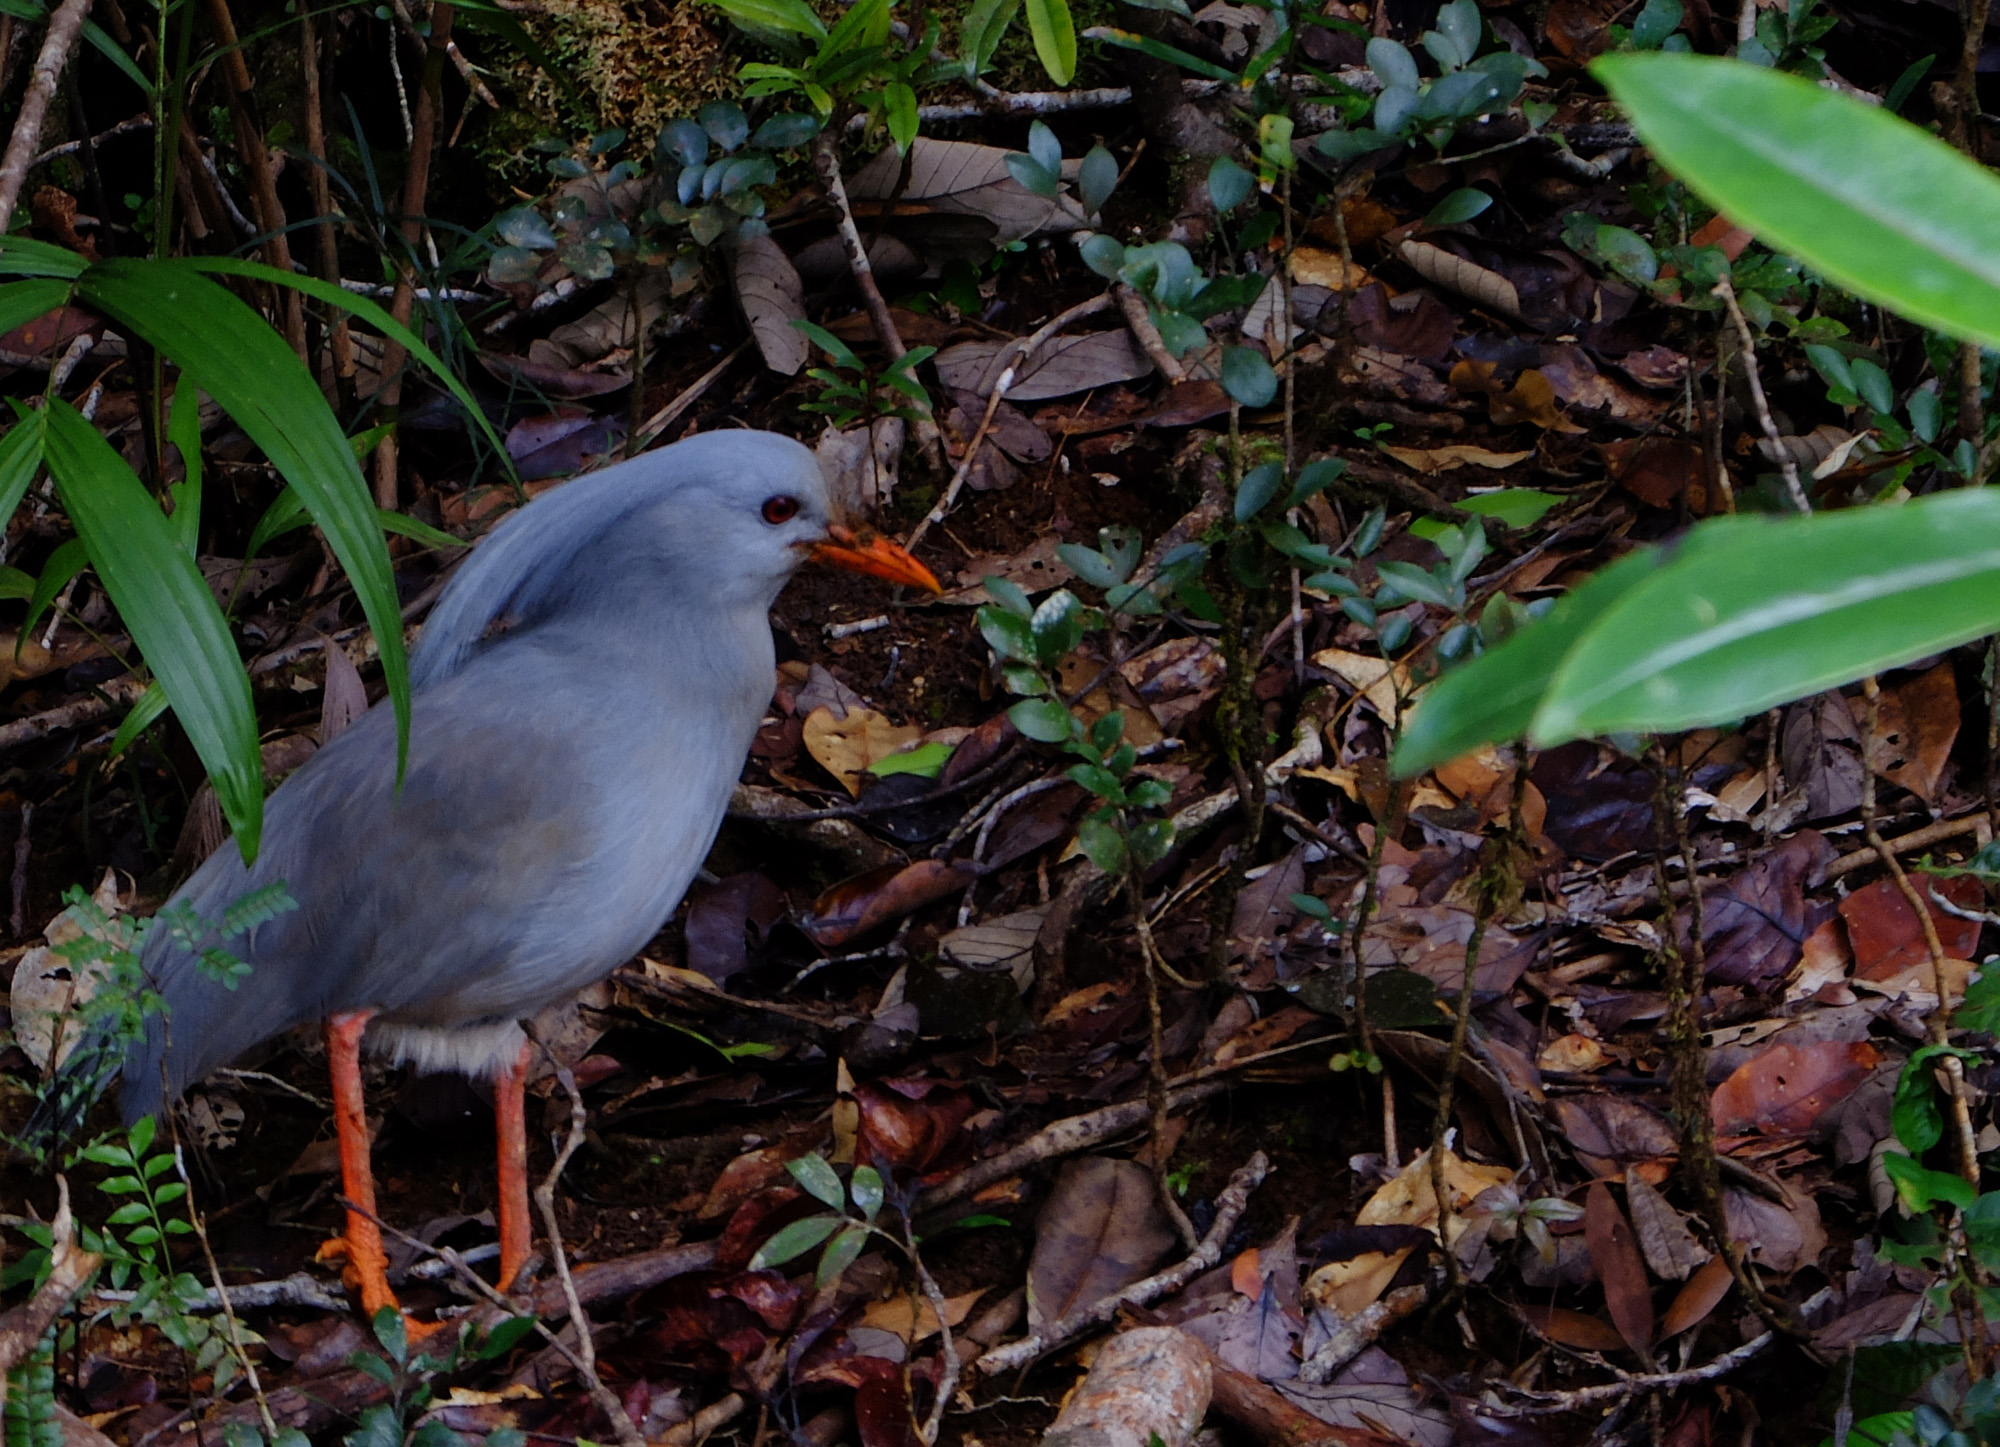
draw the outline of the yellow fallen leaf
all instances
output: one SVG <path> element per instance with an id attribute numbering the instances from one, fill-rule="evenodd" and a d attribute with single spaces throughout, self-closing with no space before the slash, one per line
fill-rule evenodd
<path id="1" fill-rule="evenodd" d="M 1364 696 L 1385 721 L 1393 721 L 1396 715 L 1396 695 L 1402 693 L 1406 710 L 1415 696 L 1407 667 L 1393 666 L 1382 658 L 1335 648 L 1316 652 L 1312 658 L 1313 665 L 1334 674 Z"/>
<path id="2" fill-rule="evenodd" d="M 873 764 L 921 738 L 924 730 L 914 725 L 895 725 L 883 714 L 867 708 L 850 708 L 845 718 L 837 718 L 828 706 L 815 709 L 803 723 L 803 743 L 808 752 L 853 795 L 858 797 L 866 770 Z"/>
<path id="3" fill-rule="evenodd" d="M 919 1303 L 918 1309 L 913 1312 L 910 1297 L 903 1295 L 871 1303 L 864 1311 L 860 1320 L 861 1325 L 888 1332 L 911 1344 L 927 1339 L 938 1331 L 936 1312 L 928 1301 Z M 973 1307 L 986 1292 L 986 1287 L 946 1300 L 946 1322 L 953 1327 L 960 1325 Z"/>
<path id="4" fill-rule="evenodd" d="M 1411 1225 L 1424 1227 L 1437 1234 L 1438 1211 L 1427 1150 L 1419 1154 L 1394 1178 L 1382 1185 L 1356 1215 L 1356 1225 Z M 1470 1163 L 1447 1151 L 1445 1158 L 1445 1182 L 1453 1209 L 1452 1234 L 1453 1241 L 1466 1226 L 1464 1211 L 1485 1190 L 1512 1182 L 1515 1173 L 1511 1168 Z"/>
<path id="5" fill-rule="evenodd" d="M 1345 262 L 1338 253 L 1300 245 L 1293 250 L 1289 264 L 1292 279 L 1299 284 L 1323 286 L 1335 291 L 1352 291 L 1366 285 L 1372 279 L 1365 269 L 1350 262 Z"/>
<path id="6" fill-rule="evenodd" d="M 512 1400 L 541 1400 L 542 1394 L 524 1383 L 510 1383 L 497 1390 L 480 1390 L 462 1386 L 453 1387 L 445 1399 L 435 1405 L 465 1407 L 496 1406 Z"/>
<path id="7" fill-rule="evenodd" d="M 1422 449 L 1381 444 L 1382 451 L 1416 471 L 1432 475 L 1468 464 L 1494 470 L 1510 467 L 1533 456 L 1533 450 L 1503 453 L 1476 446 L 1455 444 L 1436 448 Z"/>
<path id="8" fill-rule="evenodd" d="M 1304 1284 L 1303 1293 L 1311 1304 L 1330 1310 L 1342 1318 L 1350 1318 L 1374 1303 L 1386 1290 L 1413 1248 L 1406 1247 L 1394 1252 L 1368 1252 L 1344 1261 L 1330 1263 L 1313 1272 Z"/>

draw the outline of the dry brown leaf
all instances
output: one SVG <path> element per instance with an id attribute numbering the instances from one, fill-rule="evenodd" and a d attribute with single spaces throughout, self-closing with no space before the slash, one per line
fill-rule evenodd
<path id="1" fill-rule="evenodd" d="M 1402 447 L 1383 444 L 1381 450 L 1414 470 L 1431 475 L 1469 464 L 1493 470 L 1508 468 L 1533 456 L 1533 449 L 1503 453 L 1476 446 L 1457 444 L 1428 449 Z"/>
<path id="2" fill-rule="evenodd" d="M 974 143 L 918 137 L 905 159 L 893 146 L 886 148 L 846 181 L 850 199 L 856 202 L 922 202 L 933 211 L 978 217 L 995 225 L 994 244 L 1002 246 L 1047 230 L 1074 231 L 1089 223 L 1067 194 L 1052 200 L 1035 195 L 1014 179 L 1006 164 L 1008 149 Z M 858 213 L 873 214 L 877 207 L 857 206 Z"/>
<path id="3" fill-rule="evenodd" d="M 1030 1327 L 1034 1330 L 1143 1277 L 1172 1247 L 1176 1238 L 1165 1217 L 1152 1172 L 1133 1161 L 1088 1156 L 1065 1164 L 1036 1223 L 1036 1243 L 1028 1274 Z"/>
<path id="4" fill-rule="evenodd" d="M 1123 328 L 1058 337 L 1044 344 L 1027 363 L 1020 365 L 1007 397 L 1017 402 L 1041 401 L 1148 376 L 1153 365 L 1135 346 L 1128 331 Z M 1016 357 L 1012 345 L 1005 341 L 984 340 L 962 342 L 937 353 L 934 362 L 941 382 L 950 389 L 987 395 L 1005 366 Z"/>
<path id="5" fill-rule="evenodd" d="M 1700 1264 L 1709 1260 L 1712 1254 L 1697 1241 L 1680 1214 L 1637 1168 L 1628 1167 L 1625 1175 L 1626 1203 L 1636 1237 L 1649 1270 L 1664 1280 L 1682 1280 Z"/>
<path id="6" fill-rule="evenodd" d="M 1607 1052 L 1601 1042 L 1584 1035 L 1571 1033 L 1560 1037 L 1544 1047 L 1537 1058 L 1537 1065 L 1540 1070 L 1570 1073 L 1584 1073 L 1596 1070 L 1615 1061 L 1616 1057 Z"/>
<path id="7" fill-rule="evenodd" d="M 797 375 L 810 355 L 810 342 L 791 322 L 804 319 L 803 285 L 789 257 L 768 233 L 745 235 L 739 240 L 733 260 L 732 271 L 738 298 L 764 361 L 771 370 L 787 376 Z"/>
<path id="8" fill-rule="evenodd" d="M 1960 724 L 1960 706 L 1953 665 L 1942 663 L 1906 683 L 1882 691 L 1879 707 L 1879 731 L 1869 753 L 1879 773 L 1933 805 L 1939 800 Z"/>
<path id="9" fill-rule="evenodd" d="M 1487 396 L 1490 420 L 1497 426 L 1511 426 L 1526 422 L 1548 430 L 1580 434 L 1584 429 L 1564 418 L 1556 407 L 1556 392 L 1548 378 L 1539 370 L 1529 369 L 1521 371 L 1511 386 L 1502 386 L 1495 378 L 1495 363 L 1463 359 L 1453 366 L 1448 379 L 1451 385 L 1463 393 Z"/>
<path id="10" fill-rule="evenodd" d="M 1553 1342 L 1579 1350 L 1597 1352 L 1616 1352 L 1624 1349 L 1625 1341 L 1616 1328 L 1600 1319 L 1581 1312 L 1555 1306 L 1525 1305 L 1514 1308 L 1530 1327 Z"/>
<path id="11" fill-rule="evenodd" d="M 1587 1249 L 1605 1292 L 1607 1308 L 1626 1345 L 1644 1361 L 1650 1360 L 1654 1323 L 1650 1284 L 1631 1226 L 1605 1183 L 1593 1182 L 1587 1191 L 1584 1223 Z"/>
<path id="12" fill-rule="evenodd" d="M 1356 1215 L 1356 1225 L 1409 1225 L 1423 1227 L 1438 1235 L 1438 1209 L 1432 1181 L 1429 1151 L 1419 1153 L 1396 1177 L 1380 1186 Z M 1512 1183 L 1515 1173 L 1511 1168 L 1468 1162 L 1447 1150 L 1445 1157 L 1445 1182 L 1453 1209 L 1451 1237 L 1453 1244 L 1470 1223 L 1465 1213 L 1472 1201 L 1487 1189 Z"/>
<path id="13" fill-rule="evenodd" d="M 1309 1276 L 1302 1289 L 1306 1301 L 1349 1319 L 1380 1299 L 1414 1248 L 1406 1247 L 1392 1252 L 1366 1252 L 1345 1260 L 1331 1263 L 1316 1270 Z"/>
<path id="14" fill-rule="evenodd" d="M 816 708 L 804 721 L 802 741 L 806 750 L 854 796 L 858 796 L 867 768 L 920 739 L 924 731 L 917 725 L 895 725 L 884 715 L 869 708 L 850 709 L 844 719 L 836 717 L 829 707 Z"/>
<path id="15" fill-rule="evenodd" d="M 1719 1256 L 1712 1255 L 1687 1281 L 1662 1318 L 1658 1333 L 1660 1341 L 1665 1341 L 1699 1324 L 1727 1297 L 1733 1285 L 1733 1279 L 1727 1261 Z"/>
<path id="16" fill-rule="evenodd" d="M 1522 320 L 1519 291 L 1508 278 L 1427 242 L 1405 239 L 1397 249 L 1397 255 L 1414 271 L 1426 279 L 1463 295 L 1515 321 Z"/>

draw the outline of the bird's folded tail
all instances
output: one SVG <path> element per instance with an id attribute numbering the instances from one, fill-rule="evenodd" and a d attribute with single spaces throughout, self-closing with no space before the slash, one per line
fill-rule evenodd
<path id="1" fill-rule="evenodd" d="M 15 1148 L 40 1161 L 53 1160 L 69 1142 L 82 1135 L 90 1110 L 115 1081 L 124 1067 L 131 1044 L 108 1023 L 91 1028 L 42 1084 L 36 1106 L 19 1134 L 10 1139 Z"/>

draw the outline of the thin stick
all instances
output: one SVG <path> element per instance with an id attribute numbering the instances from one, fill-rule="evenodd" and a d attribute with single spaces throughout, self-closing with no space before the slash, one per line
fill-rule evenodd
<path id="1" fill-rule="evenodd" d="M 307 168 L 307 181 L 315 213 L 319 263 L 322 278 L 337 285 L 341 282 L 336 230 L 332 218 L 334 210 L 327 171 L 325 133 L 320 77 L 320 57 L 317 32 L 310 5 L 300 10 L 301 40 L 301 68 L 304 85 L 305 132 L 306 150 L 312 162 Z M 345 310 L 334 308 L 330 322 L 329 343 L 333 364 L 335 397 L 343 416 L 352 410 L 355 395 L 356 357 L 350 321 Z"/>
<path id="2" fill-rule="evenodd" d="M 1756 358 L 1754 336 L 1738 303 L 1729 279 L 1725 277 L 1717 282 L 1711 294 L 1722 299 L 1738 333 L 1747 383 L 1761 428 L 1770 444 L 1793 504 L 1802 514 L 1811 514 L 1812 508 L 1800 480 L 1796 462 L 1786 447 L 1770 411 Z"/>
<path id="3" fill-rule="evenodd" d="M 1883 841 L 1876 824 L 1876 757 L 1880 735 L 1880 690 L 1875 676 L 1862 680 L 1866 706 L 1862 816 L 1865 838 L 1877 854 L 1919 923 L 1933 970 L 1937 1000 L 1925 1023 L 1932 1045 L 1947 1044 L 1949 1020 L 1954 1005 L 1944 967 L 1945 956 L 1934 918 L 1889 845 Z M 1938 1065 L 1944 1071 L 1955 1131 L 1959 1171 L 1977 1190 L 1980 1176 L 1976 1142 L 1970 1117 L 1963 1063 L 1956 1055 L 1945 1053 Z"/>
<path id="4" fill-rule="evenodd" d="M 587 1120 L 583 1099 L 568 1067 L 557 1063 L 556 1076 L 569 1097 L 571 1108 L 568 1133 L 551 1169 L 535 1193 L 554 1264 L 577 1337 L 576 1353 L 573 1364 L 595 1403 L 610 1421 L 622 1447 L 647 1447 L 646 1441 L 615 1394 L 606 1387 L 597 1370 L 592 1325 L 580 1300 L 571 1274 L 555 1206 L 554 1190 L 565 1168 L 583 1141 Z"/>
<path id="5" fill-rule="evenodd" d="M 1215 1219 L 1196 1250 L 1175 1267 L 1132 1284 L 1062 1318 L 1032 1335 L 989 1351 L 973 1364 L 976 1373 L 989 1377 L 1027 1365 L 1040 1356 L 1108 1322 L 1126 1305 L 1148 1305 L 1177 1291 L 1218 1262 L 1223 1248 L 1254 1191 L 1269 1172 L 1268 1158 L 1260 1151 L 1235 1173 L 1217 1200 Z"/>
<path id="6" fill-rule="evenodd" d="M 945 491 L 936 506 L 918 523 L 902 546 L 907 550 L 913 549 L 930 527 L 942 521 L 955 503 L 982 446 L 990 432 L 998 408 L 1024 367 L 1044 344 L 1071 323 L 1111 308 L 1112 298 L 1108 292 L 1062 311 L 1033 333 L 1004 347 L 995 359 L 1012 354 L 988 393 L 985 415 L 960 460 Z"/>
<path id="7" fill-rule="evenodd" d="M 1178 383 L 1186 379 L 1185 368 L 1167 349 L 1160 333 L 1147 310 L 1144 300 L 1129 286 L 1121 282 L 1114 285 L 1113 292 L 1135 340 L 1168 383 Z"/>
<path id="8" fill-rule="evenodd" d="M 221 66 L 225 92 L 260 229 L 264 234 L 261 245 L 269 265 L 288 274 L 292 269 L 286 216 L 276 188 L 276 180 L 265 141 L 248 107 L 253 83 L 227 0 L 210 0 L 211 17 L 222 49 Z M 278 302 L 288 343 L 300 358 L 308 361 L 302 300 L 296 289 L 281 287 Z"/>
<path id="9" fill-rule="evenodd" d="M 180 1143 L 176 1140 L 173 1150 L 174 1169 L 184 1188 L 187 1219 L 198 1239 L 213 1285 L 213 1290 L 223 1315 L 232 1352 L 243 1371 L 250 1387 L 269 1443 L 277 1440 L 278 1430 L 255 1363 L 247 1352 L 238 1319 L 212 1247 L 202 1214 L 194 1208 L 192 1194 L 193 1188 Z"/>
<path id="10" fill-rule="evenodd" d="M 875 334 L 892 363 L 908 353 L 888 304 L 877 283 L 865 244 L 857 227 L 841 173 L 839 155 L 839 127 L 829 126 L 816 139 L 812 153 L 813 166 L 835 208 L 837 228 L 849 261 L 850 272 L 861 295 Z M 926 396 L 914 426 L 918 442 L 940 472 L 946 461 L 942 437 Z"/>
<path id="11" fill-rule="evenodd" d="M 671 426 L 721 378 L 727 370 L 752 345 L 752 339 L 746 338 L 642 425 L 637 442 L 632 449 L 634 454 L 644 450 Z"/>
<path id="12" fill-rule="evenodd" d="M 89 13 L 92 0 L 64 0 L 50 18 L 41 50 L 38 54 L 4 156 L 0 156 L 0 228 L 4 228 L 13 214 L 38 146 L 47 111 L 69 57 Z"/>

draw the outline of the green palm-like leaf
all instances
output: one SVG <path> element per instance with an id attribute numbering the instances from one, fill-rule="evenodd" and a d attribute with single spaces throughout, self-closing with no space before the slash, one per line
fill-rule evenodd
<path id="1" fill-rule="evenodd" d="M 63 305 L 69 296 L 72 287 L 64 280 L 38 278 L 14 282 L 0 287 L 0 332 L 8 332 Z"/>
<path id="2" fill-rule="evenodd" d="M 1848 290 L 1948 334 L 2000 347 L 2000 178 L 1907 121 L 1792 75 L 1735 61 L 1665 53 L 1604 56 L 1592 67 L 1627 111 L 1654 158 L 1731 218 L 1768 243 L 1805 261 Z"/>
<path id="3" fill-rule="evenodd" d="M 125 461 L 72 406 L 54 399 L 47 408 L 44 453 L 62 505 L 88 550 L 98 576 L 210 774 L 220 804 L 246 861 L 255 858 L 261 834 L 263 791 L 255 712 L 248 678 L 222 613 L 193 559 L 179 545 L 170 522 Z"/>
<path id="4" fill-rule="evenodd" d="M 347 440 L 303 363 L 253 310 L 190 265 L 113 258 L 91 266 L 81 279 L 78 296 L 174 360 L 189 380 L 213 397 L 259 446 L 305 503 L 345 570 L 373 630 L 398 724 L 399 771 L 407 750 L 409 690 L 399 602 L 375 504 Z M 173 686 L 168 685 L 178 715 L 188 724 Z"/>

